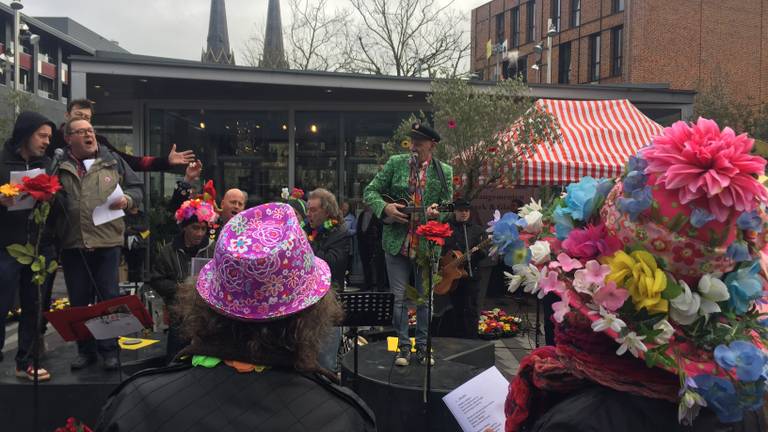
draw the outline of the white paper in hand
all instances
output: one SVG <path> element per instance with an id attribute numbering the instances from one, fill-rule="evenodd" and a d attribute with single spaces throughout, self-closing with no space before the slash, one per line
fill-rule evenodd
<path id="1" fill-rule="evenodd" d="M 143 329 L 143 326 L 135 316 L 129 313 L 116 313 L 109 315 L 93 318 L 85 322 L 85 325 L 96 340 L 110 339 L 134 333 Z"/>
<path id="2" fill-rule="evenodd" d="M 109 195 L 105 203 L 95 208 L 93 212 L 93 221 L 95 226 L 97 226 L 122 217 L 126 214 L 121 210 L 112 210 L 108 207 L 124 196 L 123 191 L 119 184 L 117 184 L 114 191 Z"/>
<path id="3" fill-rule="evenodd" d="M 487 430 L 498 432 L 504 431 L 505 418 L 504 407 L 508 391 L 508 382 L 494 366 L 471 379 L 442 398 L 444 402 L 458 422 L 464 432 L 483 432 Z"/>
<path id="4" fill-rule="evenodd" d="M 22 184 L 22 178 L 27 177 L 33 178 L 41 174 L 46 173 L 44 169 L 37 168 L 37 169 L 22 171 L 11 171 L 9 181 L 12 184 L 18 185 Z M 34 207 L 35 201 L 31 196 L 24 194 L 17 196 L 14 200 L 14 204 L 8 207 L 8 211 L 15 211 L 32 209 Z"/>

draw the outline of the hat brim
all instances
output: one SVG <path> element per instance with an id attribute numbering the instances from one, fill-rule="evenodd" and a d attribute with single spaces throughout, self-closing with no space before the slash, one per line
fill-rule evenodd
<path id="1" fill-rule="evenodd" d="M 313 271 L 302 286 L 298 288 L 293 300 L 285 304 L 280 308 L 261 308 L 257 305 L 244 309 L 219 301 L 213 293 L 221 289 L 221 280 L 214 260 L 208 261 L 201 270 L 197 278 L 196 287 L 198 293 L 201 297 L 213 310 L 222 315 L 244 321 L 269 321 L 284 318 L 299 312 L 315 304 L 327 294 L 331 286 L 331 273 L 328 264 L 322 259 L 315 257 L 315 266 Z"/>
<path id="2" fill-rule="evenodd" d="M 422 139 L 432 141 L 439 142 L 439 139 L 421 132 L 419 131 L 411 130 L 409 136 L 413 139 Z"/>

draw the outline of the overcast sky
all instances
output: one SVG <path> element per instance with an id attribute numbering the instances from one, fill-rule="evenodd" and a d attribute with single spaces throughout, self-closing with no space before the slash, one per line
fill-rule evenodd
<path id="1" fill-rule="evenodd" d="M 186 59 L 199 60 L 207 36 L 210 0 L 22 0 L 25 14 L 33 16 L 67 16 L 105 37 L 119 42 L 121 46 L 132 53 Z M 256 28 L 264 28 L 268 0 L 226 0 L 230 43 L 238 58 L 245 42 L 254 32 Z M 453 7 L 466 13 L 468 18 L 471 9 L 487 2 L 489 0 L 455 0 Z M 284 1 L 281 6 L 284 28 L 290 11 Z M 328 0 L 335 8 L 348 5 L 348 0 Z M 0 0 L 8 5 L 11 0 Z M 445 3 L 449 0 L 438 0 Z"/>

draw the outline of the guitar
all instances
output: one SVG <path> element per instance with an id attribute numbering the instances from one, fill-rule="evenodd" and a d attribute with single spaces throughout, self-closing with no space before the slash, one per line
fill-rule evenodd
<path id="1" fill-rule="evenodd" d="M 414 203 L 405 199 L 395 199 L 382 193 L 382 198 L 387 204 L 396 203 L 405 206 L 399 209 L 400 212 L 409 216 L 413 214 L 423 214 L 426 209 L 422 206 L 415 206 Z M 442 204 L 437 207 L 438 212 L 451 212 L 455 210 L 453 204 Z M 381 215 L 384 216 L 382 220 L 383 224 L 391 224 L 398 223 L 395 219 L 390 216 Z"/>
<path id="2" fill-rule="evenodd" d="M 434 293 L 438 295 L 446 295 L 455 290 L 459 280 L 468 276 L 468 274 L 463 267 L 469 256 L 458 251 L 449 251 L 440 259 L 440 272 L 441 280 L 433 286 Z M 489 237 L 470 250 L 469 255 L 477 251 L 488 247 L 492 242 L 492 238 Z"/>

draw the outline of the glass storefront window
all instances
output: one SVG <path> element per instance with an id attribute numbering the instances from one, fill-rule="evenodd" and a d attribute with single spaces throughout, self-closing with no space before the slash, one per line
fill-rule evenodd
<path id="1" fill-rule="evenodd" d="M 339 127 L 340 117 L 338 112 L 295 112 L 296 171 L 295 186 L 308 192 L 316 188 L 324 188 L 338 195 L 339 171 L 339 144 L 340 140 Z"/>
<path id="2" fill-rule="evenodd" d="M 152 156 L 166 156 L 172 144 L 176 143 L 178 149 L 192 149 L 203 163 L 203 180 L 213 179 L 220 197 L 229 188 L 239 188 L 248 193 L 248 201 L 253 204 L 278 198 L 282 188 L 288 185 L 288 112 L 252 111 L 158 110 L 150 110 L 149 151 Z M 152 193 L 167 197 L 172 193 L 178 175 L 153 172 L 150 185 Z"/>

